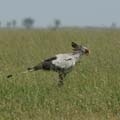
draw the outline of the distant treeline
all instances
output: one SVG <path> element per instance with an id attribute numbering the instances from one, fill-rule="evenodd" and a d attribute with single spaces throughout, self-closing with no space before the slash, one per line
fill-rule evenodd
<path id="1" fill-rule="evenodd" d="M 40 28 L 36 26 L 35 25 L 35 19 L 34 19 L 30 17 L 28 17 L 24 18 L 22 21 L 21 19 L 21 24 L 18 24 L 18 21 L 14 19 L 10 21 L 7 21 L 5 25 L 4 26 L 0 20 L 0 28 L 11 28 L 9 29 L 18 28 L 24 28 L 28 29 L 35 28 Z M 114 28 L 112 29 L 120 28 L 115 22 L 112 22 L 110 26 L 102 25 L 104 24 L 97 26 L 88 26 L 90 25 L 82 26 L 72 26 L 72 27 L 76 28 L 80 27 L 78 28 L 93 28 L 91 29 L 96 28 Z M 66 28 L 66 26 L 61 26 L 61 20 L 59 19 L 54 19 L 52 25 L 48 25 L 47 28 L 49 28 L 55 30 L 59 28 Z M 67 26 L 68 29 L 70 26 Z"/>
<path id="2" fill-rule="evenodd" d="M 35 26 L 35 20 L 33 18 L 29 17 L 25 18 L 22 20 L 20 25 L 19 26 L 17 20 L 13 19 L 15 20 L 7 21 L 5 25 L 4 26 L 0 20 L 0 28 L 25 28 L 30 29 L 31 28 L 35 28 L 34 24 Z M 55 19 L 53 22 L 53 25 L 49 25 L 48 28 L 58 29 L 61 25 L 61 21 L 59 19 Z"/>

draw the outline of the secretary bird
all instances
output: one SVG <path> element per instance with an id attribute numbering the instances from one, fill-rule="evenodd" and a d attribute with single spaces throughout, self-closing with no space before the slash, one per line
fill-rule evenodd
<path id="1" fill-rule="evenodd" d="M 85 55 L 89 54 L 89 49 L 81 45 L 76 44 L 78 43 L 72 42 L 73 52 L 71 53 L 58 54 L 53 57 L 46 59 L 44 61 L 37 65 L 33 67 L 28 68 L 27 71 L 26 71 L 20 73 L 24 73 L 40 70 L 45 70 L 49 71 L 51 70 L 57 72 L 59 75 L 59 81 L 58 85 L 63 85 L 63 83 L 64 79 L 68 72 L 69 73 L 75 65 L 77 63 L 80 61 L 81 56 L 87 54 Z M 7 78 L 13 77 L 12 76 L 12 75 L 8 75 Z"/>

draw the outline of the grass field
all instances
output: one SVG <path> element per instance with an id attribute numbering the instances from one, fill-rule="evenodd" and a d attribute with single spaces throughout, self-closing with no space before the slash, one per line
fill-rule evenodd
<path id="1" fill-rule="evenodd" d="M 59 30 L 55 31 L 49 30 L 0 30 L 0 120 L 120 120 L 120 30 L 108 29 L 81 29 L 83 30 L 75 29 L 71 29 L 67 30 Z M 70 45 L 72 41 L 82 44 L 86 46 L 90 49 L 90 56 L 85 56 L 81 59 L 81 63 L 76 66 L 70 74 L 66 77 L 64 86 L 60 88 L 57 85 L 57 81 L 58 75 L 53 72 L 48 72 L 42 71 L 34 72 L 19 76 L 15 75 L 13 78 L 7 79 L 6 75 L 15 73 L 26 70 L 26 68 L 30 67 L 37 64 L 44 59 L 54 55 L 58 53 L 71 52 L 72 50 Z"/>

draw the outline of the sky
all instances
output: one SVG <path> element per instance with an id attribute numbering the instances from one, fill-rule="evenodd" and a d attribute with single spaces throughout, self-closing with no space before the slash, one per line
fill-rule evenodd
<path id="1" fill-rule="evenodd" d="M 23 19 L 27 17 L 30 17 L 35 19 L 35 26 L 42 27 L 50 26 L 53 25 L 53 21 L 56 19 L 60 19 L 63 26 L 110 26 L 114 21 L 119 27 L 120 25 L 120 0 L 0 0 L 0 20 L 4 26 L 5 25 L 7 21 L 10 21 L 14 19 L 20 24 Z"/>

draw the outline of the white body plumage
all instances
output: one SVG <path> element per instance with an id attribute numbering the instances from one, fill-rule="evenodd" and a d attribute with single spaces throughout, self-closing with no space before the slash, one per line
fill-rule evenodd
<path id="1" fill-rule="evenodd" d="M 58 59 L 53 60 L 52 63 L 53 64 L 58 67 L 61 68 L 67 69 L 72 67 L 76 65 L 75 64 L 78 60 L 79 62 L 80 56 L 79 52 L 78 54 L 68 53 L 70 54 L 60 54 L 56 55 L 56 58 Z"/>

